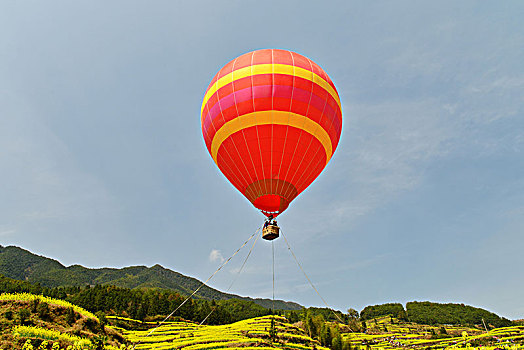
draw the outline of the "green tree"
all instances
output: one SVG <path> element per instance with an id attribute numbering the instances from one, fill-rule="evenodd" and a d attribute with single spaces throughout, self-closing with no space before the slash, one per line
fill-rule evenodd
<path id="1" fill-rule="evenodd" d="M 449 303 L 445 304 L 429 302 L 408 302 L 406 306 L 410 321 L 423 324 L 451 324 L 474 325 L 481 325 L 483 318 L 487 323 L 497 327 L 511 326 L 512 322 L 486 310 L 462 304 Z"/>
<path id="2" fill-rule="evenodd" d="M 359 317 L 359 315 L 358 311 L 352 308 L 349 308 L 347 311 L 347 313 L 349 317 L 349 318 L 354 319 L 358 319 Z"/>
<path id="3" fill-rule="evenodd" d="M 143 321 L 146 315 L 147 315 L 147 311 L 145 305 L 141 303 L 138 307 L 138 309 L 135 316 L 137 320 Z"/>
<path id="4" fill-rule="evenodd" d="M 42 302 L 38 304 L 37 308 L 37 312 L 39 316 L 42 320 L 46 320 L 49 318 L 50 314 L 49 306 L 46 302 Z"/>
<path id="5" fill-rule="evenodd" d="M 31 303 L 31 310 L 34 314 L 35 313 L 37 312 L 37 308 L 40 302 L 41 301 L 37 298 L 34 298 Z"/>
<path id="6" fill-rule="evenodd" d="M 290 323 L 295 323 L 299 321 L 299 317 L 296 311 L 291 311 L 287 313 L 286 317 Z"/>
<path id="7" fill-rule="evenodd" d="M 343 345 L 342 338 L 340 334 L 337 334 L 332 340 L 332 349 L 335 350 L 343 350 Z"/>
<path id="8" fill-rule="evenodd" d="M 277 330 L 276 330 L 274 318 L 272 316 L 271 320 L 269 334 L 270 338 L 272 342 L 276 340 L 277 336 Z"/>
<path id="9" fill-rule="evenodd" d="M 67 310 L 66 315 L 66 322 L 71 325 L 72 325 L 76 322 L 77 318 L 74 309 L 71 307 L 70 306 Z"/>
<path id="10" fill-rule="evenodd" d="M 311 314 L 308 309 L 308 311 L 306 313 L 304 322 L 305 328 L 308 334 L 311 338 L 316 338 L 317 336 L 317 328 Z"/>
<path id="11" fill-rule="evenodd" d="M 320 334 L 320 340 L 322 345 L 325 346 L 331 346 L 332 344 L 332 340 L 333 340 L 331 328 L 328 324 L 324 323 L 322 326 Z"/>
<path id="12" fill-rule="evenodd" d="M 368 306 L 363 309 L 360 313 L 360 318 L 366 320 L 382 316 L 391 315 L 397 315 L 401 312 L 404 312 L 404 308 L 402 304 L 398 303 L 387 303 L 385 304 Z"/>
<path id="13" fill-rule="evenodd" d="M 107 319 L 105 313 L 101 311 L 97 311 L 99 312 L 96 312 L 96 316 L 97 316 L 100 322 L 100 327 L 101 331 L 105 333 L 105 325 L 107 325 Z"/>
<path id="14" fill-rule="evenodd" d="M 406 311 L 404 310 L 399 310 L 397 314 L 397 318 L 400 320 L 406 321 L 408 320 Z"/>

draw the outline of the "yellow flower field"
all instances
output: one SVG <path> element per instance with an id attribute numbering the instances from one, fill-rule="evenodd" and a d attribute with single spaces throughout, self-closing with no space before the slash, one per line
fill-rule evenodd
<path id="1" fill-rule="evenodd" d="M 305 350 L 314 348 L 324 350 L 328 348 L 321 347 L 317 341 L 310 338 L 300 329 L 288 323 L 286 319 L 278 316 L 274 316 L 277 335 L 274 342 L 271 341 L 269 332 L 271 325 L 271 316 L 265 316 L 236 322 L 232 324 L 215 326 L 200 325 L 189 322 L 173 322 L 161 326 L 148 336 L 151 330 L 143 331 L 123 331 L 126 339 L 136 344 L 136 349 L 182 349 L 187 350 L 232 349 L 241 349 L 245 350 L 254 349 L 258 350 L 268 348 Z"/>
<path id="2" fill-rule="evenodd" d="M 92 318 L 98 321 L 98 319 L 95 315 L 88 311 L 76 305 L 70 303 L 66 301 L 60 299 L 56 299 L 49 297 L 41 295 L 36 295 L 28 293 L 2 293 L 0 296 L 0 301 L 24 301 L 31 302 L 36 299 L 40 301 L 40 302 L 44 302 L 49 304 L 56 305 L 68 308 L 73 308 L 74 311 L 88 318 Z"/>

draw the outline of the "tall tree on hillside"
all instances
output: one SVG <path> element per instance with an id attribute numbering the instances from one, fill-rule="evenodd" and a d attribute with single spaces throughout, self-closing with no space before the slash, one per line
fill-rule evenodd
<path id="1" fill-rule="evenodd" d="M 352 308 L 349 308 L 347 311 L 348 316 L 352 319 L 358 319 L 359 317 L 359 312 L 356 310 Z"/>

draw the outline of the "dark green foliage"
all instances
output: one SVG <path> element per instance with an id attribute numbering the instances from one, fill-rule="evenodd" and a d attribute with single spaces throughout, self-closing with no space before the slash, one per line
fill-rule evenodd
<path id="1" fill-rule="evenodd" d="M 451 303 L 445 304 L 429 302 L 409 302 L 406 306 L 407 312 L 409 316 L 409 321 L 424 324 L 428 324 L 432 325 L 439 324 L 452 324 L 475 325 L 482 324 L 482 318 L 488 324 L 494 327 L 503 327 L 512 325 L 512 322 L 486 310 L 462 304 L 455 304 Z"/>
<path id="2" fill-rule="evenodd" d="M 232 322 L 236 322 L 248 318 L 252 318 L 271 314 L 269 310 L 263 307 L 250 301 L 238 299 L 230 299 L 217 302 L 221 308 L 228 311 L 231 315 L 230 317 Z"/>
<path id="3" fill-rule="evenodd" d="M 66 267 L 55 260 L 33 254 L 26 250 L 14 246 L 4 247 L 0 246 L 0 274 L 13 279 L 26 281 L 39 284 L 26 291 L 35 294 L 41 294 L 45 288 L 67 287 L 76 286 L 111 285 L 131 289 L 149 289 L 153 288 L 168 289 L 183 295 L 189 295 L 201 285 L 200 281 L 165 268 L 159 265 L 155 265 L 149 268 L 144 266 L 135 266 L 118 269 L 112 268 L 90 269 L 77 265 Z M 259 299 L 243 298 L 235 295 L 224 293 L 204 285 L 194 297 L 198 299 L 217 300 L 225 300 L 233 298 L 251 300 L 265 308 L 269 308 L 272 303 L 270 299 Z M 274 308 L 284 310 L 301 310 L 301 306 L 295 303 L 276 300 Z M 22 282 L 19 287 L 30 288 Z M 18 290 L 13 291 L 1 289 L 6 292 L 17 292 Z M 56 295 L 57 299 L 66 297 Z"/>
<path id="4" fill-rule="evenodd" d="M 403 305 L 399 303 L 389 303 L 385 304 L 369 306 L 365 307 L 360 313 L 360 318 L 364 320 L 368 320 L 377 317 L 391 315 L 396 317 L 400 314 L 404 316 L 405 312 Z"/>
<path id="5" fill-rule="evenodd" d="M 320 315 L 314 316 L 311 310 L 307 310 L 304 316 L 303 320 L 305 329 L 308 334 L 311 338 L 317 338 L 324 322 L 322 315 Z"/>
<path id="6" fill-rule="evenodd" d="M 41 319 L 44 320 L 45 320 L 49 319 L 50 315 L 49 305 L 47 303 L 43 302 L 39 303 L 36 309 L 36 311 Z"/>
<path id="7" fill-rule="evenodd" d="M 46 258 L 33 254 L 28 251 L 14 246 L 4 247 L 0 246 L 0 273 L 11 278 L 21 280 L 25 280 L 32 275 L 38 275 L 42 274 L 45 275 L 47 271 L 53 270 L 59 267 L 63 267 L 58 261 Z M 27 267 L 32 267 L 31 269 L 27 269 Z"/>
<path id="8" fill-rule="evenodd" d="M 97 314 L 104 326 L 107 321 L 105 314 L 118 315 L 140 320 L 151 318 L 162 319 L 181 304 L 186 297 L 170 290 L 152 289 L 131 289 L 104 285 L 77 287 L 42 288 L 27 282 L 13 280 L 0 275 L 0 292 L 32 292 L 37 289 L 47 296 L 63 299 Z M 209 315 L 205 323 L 213 325 L 229 323 L 269 314 L 269 310 L 262 307 L 249 300 L 241 299 L 234 299 L 214 301 L 189 299 L 173 316 L 198 322 L 200 322 Z M 49 305 L 36 301 L 31 303 L 30 308 L 44 316 L 49 313 Z M 66 312 L 66 322 L 72 326 L 78 320 L 78 316 L 70 307 Z"/>
<path id="9" fill-rule="evenodd" d="M 327 323 L 323 323 L 321 328 L 320 337 L 321 345 L 328 347 L 332 345 L 332 341 L 333 339 L 331 327 Z"/>
<path id="10" fill-rule="evenodd" d="M 66 317 L 66 322 L 71 325 L 75 323 L 77 319 L 77 317 L 73 308 L 71 307 L 70 306 L 67 310 Z"/>
<path id="11" fill-rule="evenodd" d="M 232 322 L 232 315 L 227 308 L 223 306 L 215 301 L 198 301 L 197 306 L 195 314 L 199 316 L 193 317 L 200 322 L 205 321 L 204 323 L 209 325 L 226 324 Z M 240 314 L 234 316 L 239 318 Z"/>
<path id="12" fill-rule="evenodd" d="M 342 337 L 339 330 L 338 326 L 333 326 L 331 329 L 332 336 L 332 340 L 330 346 L 331 349 L 336 350 L 343 350 L 343 342 Z"/>
<path id="13" fill-rule="evenodd" d="M 101 331 L 101 325 L 95 320 L 91 318 L 87 318 L 83 320 L 84 327 L 94 333 L 97 333 Z"/>
<path id="14" fill-rule="evenodd" d="M 301 312 L 302 316 L 302 319 L 307 312 L 308 312 L 312 315 L 322 316 L 325 321 L 338 322 L 347 323 L 350 318 L 348 315 L 341 312 L 340 311 L 327 308 L 321 308 L 312 307 L 308 308 L 304 308 Z"/>
<path id="15" fill-rule="evenodd" d="M 12 310 L 8 310 L 4 313 L 4 317 L 8 320 L 12 320 L 13 318 L 13 312 Z"/>
<path id="16" fill-rule="evenodd" d="M 276 330 L 274 318 L 271 319 L 271 320 L 269 332 L 269 336 L 271 340 L 271 341 L 275 341 L 277 337 L 277 330 Z"/>
<path id="17" fill-rule="evenodd" d="M 107 320 L 106 315 L 105 313 L 101 311 L 97 311 L 96 314 L 100 322 L 100 324 L 103 328 L 107 323 L 108 322 Z"/>
<path id="18" fill-rule="evenodd" d="M 349 308 L 347 311 L 348 316 L 353 319 L 358 319 L 359 317 L 359 312 L 352 308 Z"/>
<path id="19" fill-rule="evenodd" d="M 31 314 L 30 310 L 25 308 L 21 308 L 23 309 L 19 309 L 17 313 L 18 318 L 21 325 L 25 325 L 29 319 L 29 318 Z"/>
<path id="20" fill-rule="evenodd" d="M 299 321 L 300 320 L 298 312 L 294 311 L 290 311 L 285 313 L 285 317 L 289 320 L 290 323 L 295 323 Z"/>
<path id="21" fill-rule="evenodd" d="M 38 299 L 33 299 L 31 303 L 31 312 L 36 313 L 37 311 L 38 306 L 40 302 L 40 300 Z"/>
<path id="22" fill-rule="evenodd" d="M 332 345 L 331 349 L 336 350 L 342 350 L 343 346 L 343 344 L 342 339 L 340 334 L 339 334 L 335 336 L 332 341 Z"/>
<path id="23" fill-rule="evenodd" d="M 499 327 L 510 326 L 512 322 L 486 310 L 469 306 L 462 304 L 446 304 L 427 302 L 407 302 L 406 311 L 400 303 L 392 303 L 379 305 L 367 306 L 360 314 L 361 320 L 370 320 L 374 318 L 388 315 L 396 317 L 402 320 L 408 320 L 414 323 L 435 325 L 436 324 L 452 324 L 475 325 L 482 324 L 482 319 L 494 327 Z M 363 323 L 361 328 L 366 329 Z"/>
<path id="24" fill-rule="evenodd" d="M 397 318 L 398 319 L 402 321 L 407 321 L 408 319 L 407 312 L 404 310 L 400 310 L 396 316 Z"/>

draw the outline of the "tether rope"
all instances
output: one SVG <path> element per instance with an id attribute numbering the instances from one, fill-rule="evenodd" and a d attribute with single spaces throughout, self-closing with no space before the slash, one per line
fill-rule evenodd
<path id="1" fill-rule="evenodd" d="M 275 261 L 274 244 L 274 240 L 271 241 L 272 247 L 272 308 L 271 317 L 272 319 L 270 332 L 271 342 L 274 340 L 276 334 L 275 332 L 276 328 L 275 323 Z"/>
<path id="2" fill-rule="evenodd" d="M 145 337 L 149 336 L 153 333 L 159 328 L 177 311 L 194 295 L 217 273 L 252 239 L 260 230 L 260 227 L 242 244 L 242 246 L 235 251 L 228 259 L 224 261 L 214 273 L 204 282 L 202 282 L 200 286 L 189 296 L 174 310 L 159 323 L 157 327 L 153 328 Z M 142 342 L 140 341 L 134 344 L 132 349 L 134 350 L 136 346 Z"/>
<path id="3" fill-rule="evenodd" d="M 286 238 L 281 229 L 280 232 L 285 241 L 289 251 L 290 251 L 294 259 L 301 270 L 310 284 L 311 286 L 316 292 L 327 308 L 331 310 L 334 315 L 341 323 L 345 324 L 345 323 L 334 311 L 327 303 L 323 297 L 321 295 L 308 276 L 299 262 L 296 256 L 290 246 L 289 243 Z"/>
<path id="4" fill-rule="evenodd" d="M 237 274 L 229 286 L 226 291 L 226 293 L 229 292 L 233 285 L 236 281 L 240 274 L 242 272 L 245 265 L 252 252 L 255 245 L 259 237 L 258 235 L 257 235 L 251 247 L 249 252 L 246 257 Z M 198 325 L 202 325 L 216 309 L 216 307 L 214 307 L 209 313 Z"/>
<path id="5" fill-rule="evenodd" d="M 274 240 L 271 241 L 272 245 L 272 309 L 274 315 L 275 309 L 275 261 L 274 244 Z"/>

